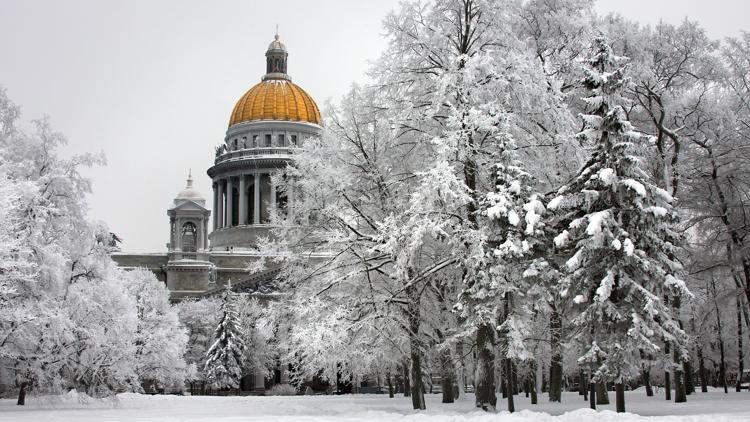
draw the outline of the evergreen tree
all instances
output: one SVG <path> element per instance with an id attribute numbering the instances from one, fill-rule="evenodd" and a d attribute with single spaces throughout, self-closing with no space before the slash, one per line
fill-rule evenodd
<path id="1" fill-rule="evenodd" d="M 238 314 L 236 308 L 236 293 L 232 292 L 230 283 L 228 283 L 222 298 L 221 310 L 222 316 L 215 330 L 215 341 L 207 352 L 204 369 L 207 382 L 219 388 L 239 388 L 239 382 L 242 375 L 242 371 L 246 346 L 240 331 Z"/>
<path id="2" fill-rule="evenodd" d="M 580 141 L 593 147 L 593 153 L 576 178 L 561 188 L 547 207 L 557 213 L 555 245 L 566 259 L 564 276 L 560 285 L 563 297 L 573 297 L 573 308 L 577 313 L 572 322 L 577 329 L 573 340 L 585 345 L 578 362 L 591 365 L 592 382 L 614 381 L 617 388 L 617 411 L 624 411 L 624 380 L 637 373 L 642 353 L 656 355 L 661 349 L 656 342 L 663 339 L 683 353 L 687 340 L 665 298 L 691 295 L 684 283 L 677 275 L 681 268 L 674 257 L 677 251 L 678 234 L 671 229 L 677 219 L 671 205 L 672 197 L 652 182 L 641 167 L 637 148 L 640 138 L 626 118 L 619 92 L 627 82 L 624 76 L 624 58 L 615 56 L 606 41 L 601 37 L 594 40 L 582 83 L 591 94 L 584 99 L 586 114 L 581 115 L 584 128 L 578 135 Z"/>

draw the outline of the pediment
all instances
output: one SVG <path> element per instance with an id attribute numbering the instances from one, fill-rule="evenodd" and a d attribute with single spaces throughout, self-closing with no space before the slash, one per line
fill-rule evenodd
<path id="1" fill-rule="evenodd" d="M 183 200 L 182 202 L 176 205 L 169 209 L 171 211 L 203 211 L 201 212 L 209 211 L 205 207 L 191 200 Z"/>

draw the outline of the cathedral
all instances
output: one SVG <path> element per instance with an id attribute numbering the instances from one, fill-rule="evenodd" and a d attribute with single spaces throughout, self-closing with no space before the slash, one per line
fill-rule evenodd
<path id="1" fill-rule="evenodd" d="M 228 281 L 237 290 L 262 296 L 272 292 L 271 282 L 278 273 L 278 268 L 252 274 L 247 271 L 248 265 L 257 258 L 256 239 L 267 236 L 272 228 L 270 217 L 276 209 L 286 209 L 293 197 L 277 190 L 270 177 L 277 169 L 285 167 L 292 157 L 292 150 L 308 138 L 318 136 L 321 131 L 321 114 L 315 102 L 301 87 L 293 83 L 287 71 L 288 51 L 277 34 L 266 51 L 266 72 L 259 83 L 250 88 L 237 102 L 230 116 L 224 142 L 217 148 L 213 165 L 206 172 L 212 180 L 213 196 L 210 210 L 204 197 L 193 185 L 192 175 L 188 176 L 186 187 L 178 193 L 167 213 L 169 220 L 169 240 L 166 253 L 148 254 L 117 253 L 114 258 L 121 268 L 146 268 L 155 273 L 158 279 L 166 283 L 173 301 L 209 295 L 221 290 Z"/>

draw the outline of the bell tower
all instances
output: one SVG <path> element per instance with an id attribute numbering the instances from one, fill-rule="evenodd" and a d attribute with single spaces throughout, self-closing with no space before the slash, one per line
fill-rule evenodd
<path id="1" fill-rule="evenodd" d="M 205 207 L 206 201 L 194 187 L 191 173 L 189 173 L 186 188 L 179 192 L 173 202 L 173 206 L 167 210 L 170 223 L 170 240 L 168 244 L 168 261 L 165 268 L 167 275 L 167 286 L 171 292 L 172 300 L 199 294 L 208 289 L 209 275 L 211 267 L 208 250 L 208 224 L 211 211 Z"/>

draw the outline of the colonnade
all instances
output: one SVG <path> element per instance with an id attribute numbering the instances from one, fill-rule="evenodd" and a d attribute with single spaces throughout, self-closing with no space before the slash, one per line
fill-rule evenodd
<path id="1" fill-rule="evenodd" d="M 276 188 L 271 181 L 271 173 L 256 172 L 248 174 L 235 174 L 215 178 L 213 185 L 213 224 L 214 230 L 222 228 L 240 225 L 255 225 L 265 223 L 278 204 Z"/>

